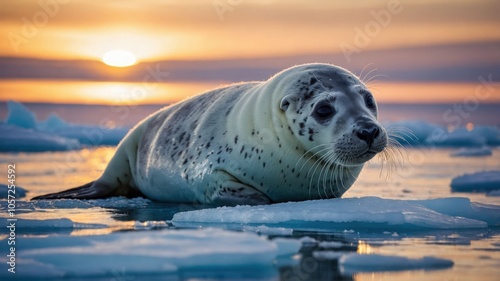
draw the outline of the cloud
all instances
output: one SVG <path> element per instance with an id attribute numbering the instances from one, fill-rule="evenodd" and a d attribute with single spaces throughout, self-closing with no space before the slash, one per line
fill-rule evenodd
<path id="1" fill-rule="evenodd" d="M 169 81 L 216 81 L 233 82 L 255 80 L 265 80 L 278 71 L 296 64 L 315 62 L 333 63 L 344 67 L 358 74 L 364 69 L 377 69 L 376 73 L 382 75 L 378 80 L 399 81 L 440 81 L 457 82 L 476 81 L 478 75 L 493 74 L 494 78 L 500 76 L 500 41 L 453 44 L 447 44 L 362 51 L 353 55 L 348 63 L 343 53 L 317 53 L 291 56 L 254 58 L 250 59 L 240 58 L 208 60 L 168 60 L 144 62 L 129 68 L 115 68 L 107 66 L 98 61 L 82 60 L 50 60 L 26 58 L 6 57 L 0 58 L 0 79 L 44 79 L 110 81 L 141 81 L 150 71 L 155 70 L 170 73 L 165 79 Z"/>
<path id="2" fill-rule="evenodd" d="M 358 28 L 364 30 L 368 24 L 374 20 L 374 14 L 387 9 L 388 3 L 400 2 L 401 12 L 391 16 L 390 23 L 382 28 L 370 41 L 364 49 L 392 48 L 406 46 L 500 40 L 498 29 L 500 22 L 497 12 L 500 8 L 500 2 L 484 0 L 469 1 L 459 0 L 411 1 L 407 0 L 351 1 L 331 1 L 327 0 L 309 1 L 229 1 L 221 0 L 222 3 L 232 3 L 225 11 L 222 19 L 214 6 L 215 1 L 116 1 L 89 0 L 85 1 L 60 1 L 69 3 L 59 5 L 56 12 L 48 18 L 48 23 L 39 26 L 37 34 L 30 34 L 27 39 L 15 52 L 8 40 L 0 41 L 0 55 L 64 59 L 72 58 L 80 59 L 97 58 L 110 48 L 129 46 L 142 58 L 201 59 L 236 57 L 288 56 L 306 53 L 325 53 L 338 52 L 342 43 L 352 44 Z M 35 14 L 45 11 L 38 3 L 56 3 L 60 0 L 30 1 L 5 0 L 0 11 L 0 33 L 22 35 L 25 21 L 34 22 Z"/>

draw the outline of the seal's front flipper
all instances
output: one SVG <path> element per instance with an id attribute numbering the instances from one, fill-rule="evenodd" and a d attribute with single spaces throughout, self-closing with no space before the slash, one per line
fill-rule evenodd
<path id="1" fill-rule="evenodd" d="M 69 189 L 61 192 L 48 194 L 40 196 L 35 197 L 31 200 L 56 199 L 97 199 L 110 197 L 115 196 L 121 196 L 134 197 L 143 195 L 139 191 L 130 189 L 123 189 L 113 188 L 109 186 L 98 181 L 94 181 L 81 186 Z"/>
<path id="2" fill-rule="evenodd" d="M 230 181 L 225 181 L 213 195 L 212 200 L 213 203 L 219 205 L 259 205 L 268 204 L 272 203 L 271 199 L 266 196 L 266 195 L 250 186 L 243 184 L 239 182 L 228 180 Z"/>

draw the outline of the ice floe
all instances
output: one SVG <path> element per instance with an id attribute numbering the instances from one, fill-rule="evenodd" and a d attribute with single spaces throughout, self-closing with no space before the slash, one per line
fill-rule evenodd
<path id="1" fill-rule="evenodd" d="M 207 225 L 213 225 L 218 226 L 236 224 L 276 226 L 297 229 L 307 229 L 311 228 L 336 230 L 354 229 L 358 230 L 377 229 L 386 231 L 397 229 L 449 229 L 484 228 L 490 225 L 500 225 L 500 206 L 472 203 L 468 198 L 449 198 L 429 200 L 402 200 L 384 199 L 376 197 L 364 197 L 360 198 L 350 198 L 306 201 L 257 206 L 222 207 L 176 213 L 171 220 L 174 225 L 191 227 Z"/>
<path id="2" fill-rule="evenodd" d="M 34 129 L 27 129 L 10 125 L 0 124 L 0 131 L 2 132 L 0 135 L 0 152 L 33 152 L 56 151 L 65 151 L 69 150 L 80 149 L 81 145 L 79 141 L 75 139 L 70 139 L 48 133 L 49 132 L 38 131 Z"/>
<path id="3" fill-rule="evenodd" d="M 193 270 L 211 268 L 227 269 L 244 268 L 256 268 L 260 270 L 273 267 L 273 263 L 277 257 L 296 254 L 301 246 L 300 240 L 280 239 L 271 240 L 253 233 L 228 231 L 208 228 L 209 229 L 182 230 L 138 231 L 126 233 L 112 233 L 108 235 L 86 236 L 52 236 L 41 238 L 25 237 L 16 249 L 18 267 L 23 269 L 16 272 L 16 277 L 21 278 L 39 279 L 91 277 L 116 277 L 117 272 L 124 273 L 126 277 L 140 280 L 142 275 L 163 274 L 186 269 Z M 6 271 L 0 272 L 0 279 L 8 278 L 11 273 Z M 4 265 L 7 257 L 3 255 L 0 260 Z"/>
<path id="4" fill-rule="evenodd" d="M 431 256 L 427 256 L 420 258 L 411 258 L 399 256 L 375 254 L 364 254 L 350 253 L 341 256 L 338 260 L 340 271 L 344 274 L 351 274 L 361 272 L 399 271 L 408 270 L 420 270 L 441 269 L 448 268 L 453 266 L 453 261 Z"/>
<path id="5" fill-rule="evenodd" d="M 26 197 L 27 190 L 21 187 L 17 186 L 12 190 L 15 190 L 15 194 L 10 193 L 12 194 L 11 195 L 15 196 L 16 199 L 20 199 Z M 7 199 L 8 197 L 8 186 L 3 184 L 0 184 L 0 198 Z"/>
<path id="6" fill-rule="evenodd" d="M 10 101 L 6 104 L 9 110 L 6 121 L 0 124 L 0 152 L 33 152 L 56 151 L 63 151 L 79 149 L 84 145 L 90 146 L 113 145 L 117 145 L 121 139 L 125 136 L 130 128 L 108 128 L 98 125 L 92 125 L 72 124 L 65 121 L 53 113 L 44 121 L 40 121 L 36 119 L 36 115 L 28 109 L 22 104 L 14 101 Z"/>
<path id="7" fill-rule="evenodd" d="M 5 121 L 6 124 L 21 128 L 32 129 L 36 128 L 36 118 L 35 114 L 27 109 L 23 104 L 13 101 L 8 101 L 7 104 L 8 112 L 7 117 Z"/>
<path id="8" fill-rule="evenodd" d="M 463 148 L 456 151 L 451 154 L 452 157 L 478 157 L 491 156 L 493 153 L 492 149 L 488 147 L 484 146 L 482 147 L 474 148 Z"/>
<path id="9" fill-rule="evenodd" d="M 453 178 L 451 182 L 451 187 L 452 191 L 457 192 L 489 192 L 497 190 L 500 190 L 500 171 L 481 171 L 483 172 L 478 172 L 464 175 Z"/>
<path id="10" fill-rule="evenodd" d="M 444 127 L 435 124 L 431 124 L 420 120 L 411 120 L 407 121 L 399 121 L 387 124 L 388 131 L 394 131 L 398 135 L 394 138 L 404 145 L 421 146 L 446 147 L 468 147 L 473 146 L 500 145 L 500 129 L 493 126 L 484 126 L 478 125 L 471 129 L 469 129 L 462 127 L 449 131 Z"/>
<path id="11" fill-rule="evenodd" d="M 5 121 L 0 123 L 0 146 L 0 152 L 28 152 L 51 151 L 61 151 L 78 149 L 84 146 L 116 145 L 128 132 L 129 128 L 109 128 L 103 125 L 86 125 L 69 123 L 53 113 L 45 120 L 37 120 L 36 115 L 20 103 L 10 100 L 7 104 L 9 112 Z M 396 140 L 404 145 L 409 144 L 415 146 L 458 147 L 495 146 L 500 144 L 500 129 L 493 126 L 483 126 L 479 125 L 472 128 L 461 127 L 450 131 L 442 126 L 418 120 L 400 121 L 385 124 L 389 131 L 397 132 Z"/>

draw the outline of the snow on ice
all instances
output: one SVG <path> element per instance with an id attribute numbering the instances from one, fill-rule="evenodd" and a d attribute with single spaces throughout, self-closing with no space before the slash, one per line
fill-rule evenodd
<path id="1" fill-rule="evenodd" d="M 299 229 L 316 228 L 331 229 L 380 229 L 384 230 L 405 229 L 451 229 L 484 228 L 490 225 L 500 225 L 500 206 L 472 203 L 468 198 L 449 198 L 425 200 L 402 200 L 384 199 L 376 197 L 364 197 L 360 198 L 350 198 L 281 203 L 272 205 L 224 207 L 176 213 L 172 219 L 172 223 L 177 226 L 195 227 L 202 225 L 261 224 Z"/>

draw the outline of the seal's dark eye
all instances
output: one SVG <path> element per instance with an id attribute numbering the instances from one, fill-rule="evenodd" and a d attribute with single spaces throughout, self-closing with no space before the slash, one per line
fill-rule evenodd
<path id="1" fill-rule="evenodd" d="M 323 119 L 321 120 L 327 119 L 334 115 L 335 113 L 335 112 L 334 108 L 330 105 L 326 103 L 318 105 L 318 106 L 315 110 L 315 114 L 318 119 Z"/>
<path id="2" fill-rule="evenodd" d="M 368 108 L 373 109 L 376 107 L 374 97 L 370 95 L 366 95 L 365 98 L 365 103 Z"/>

